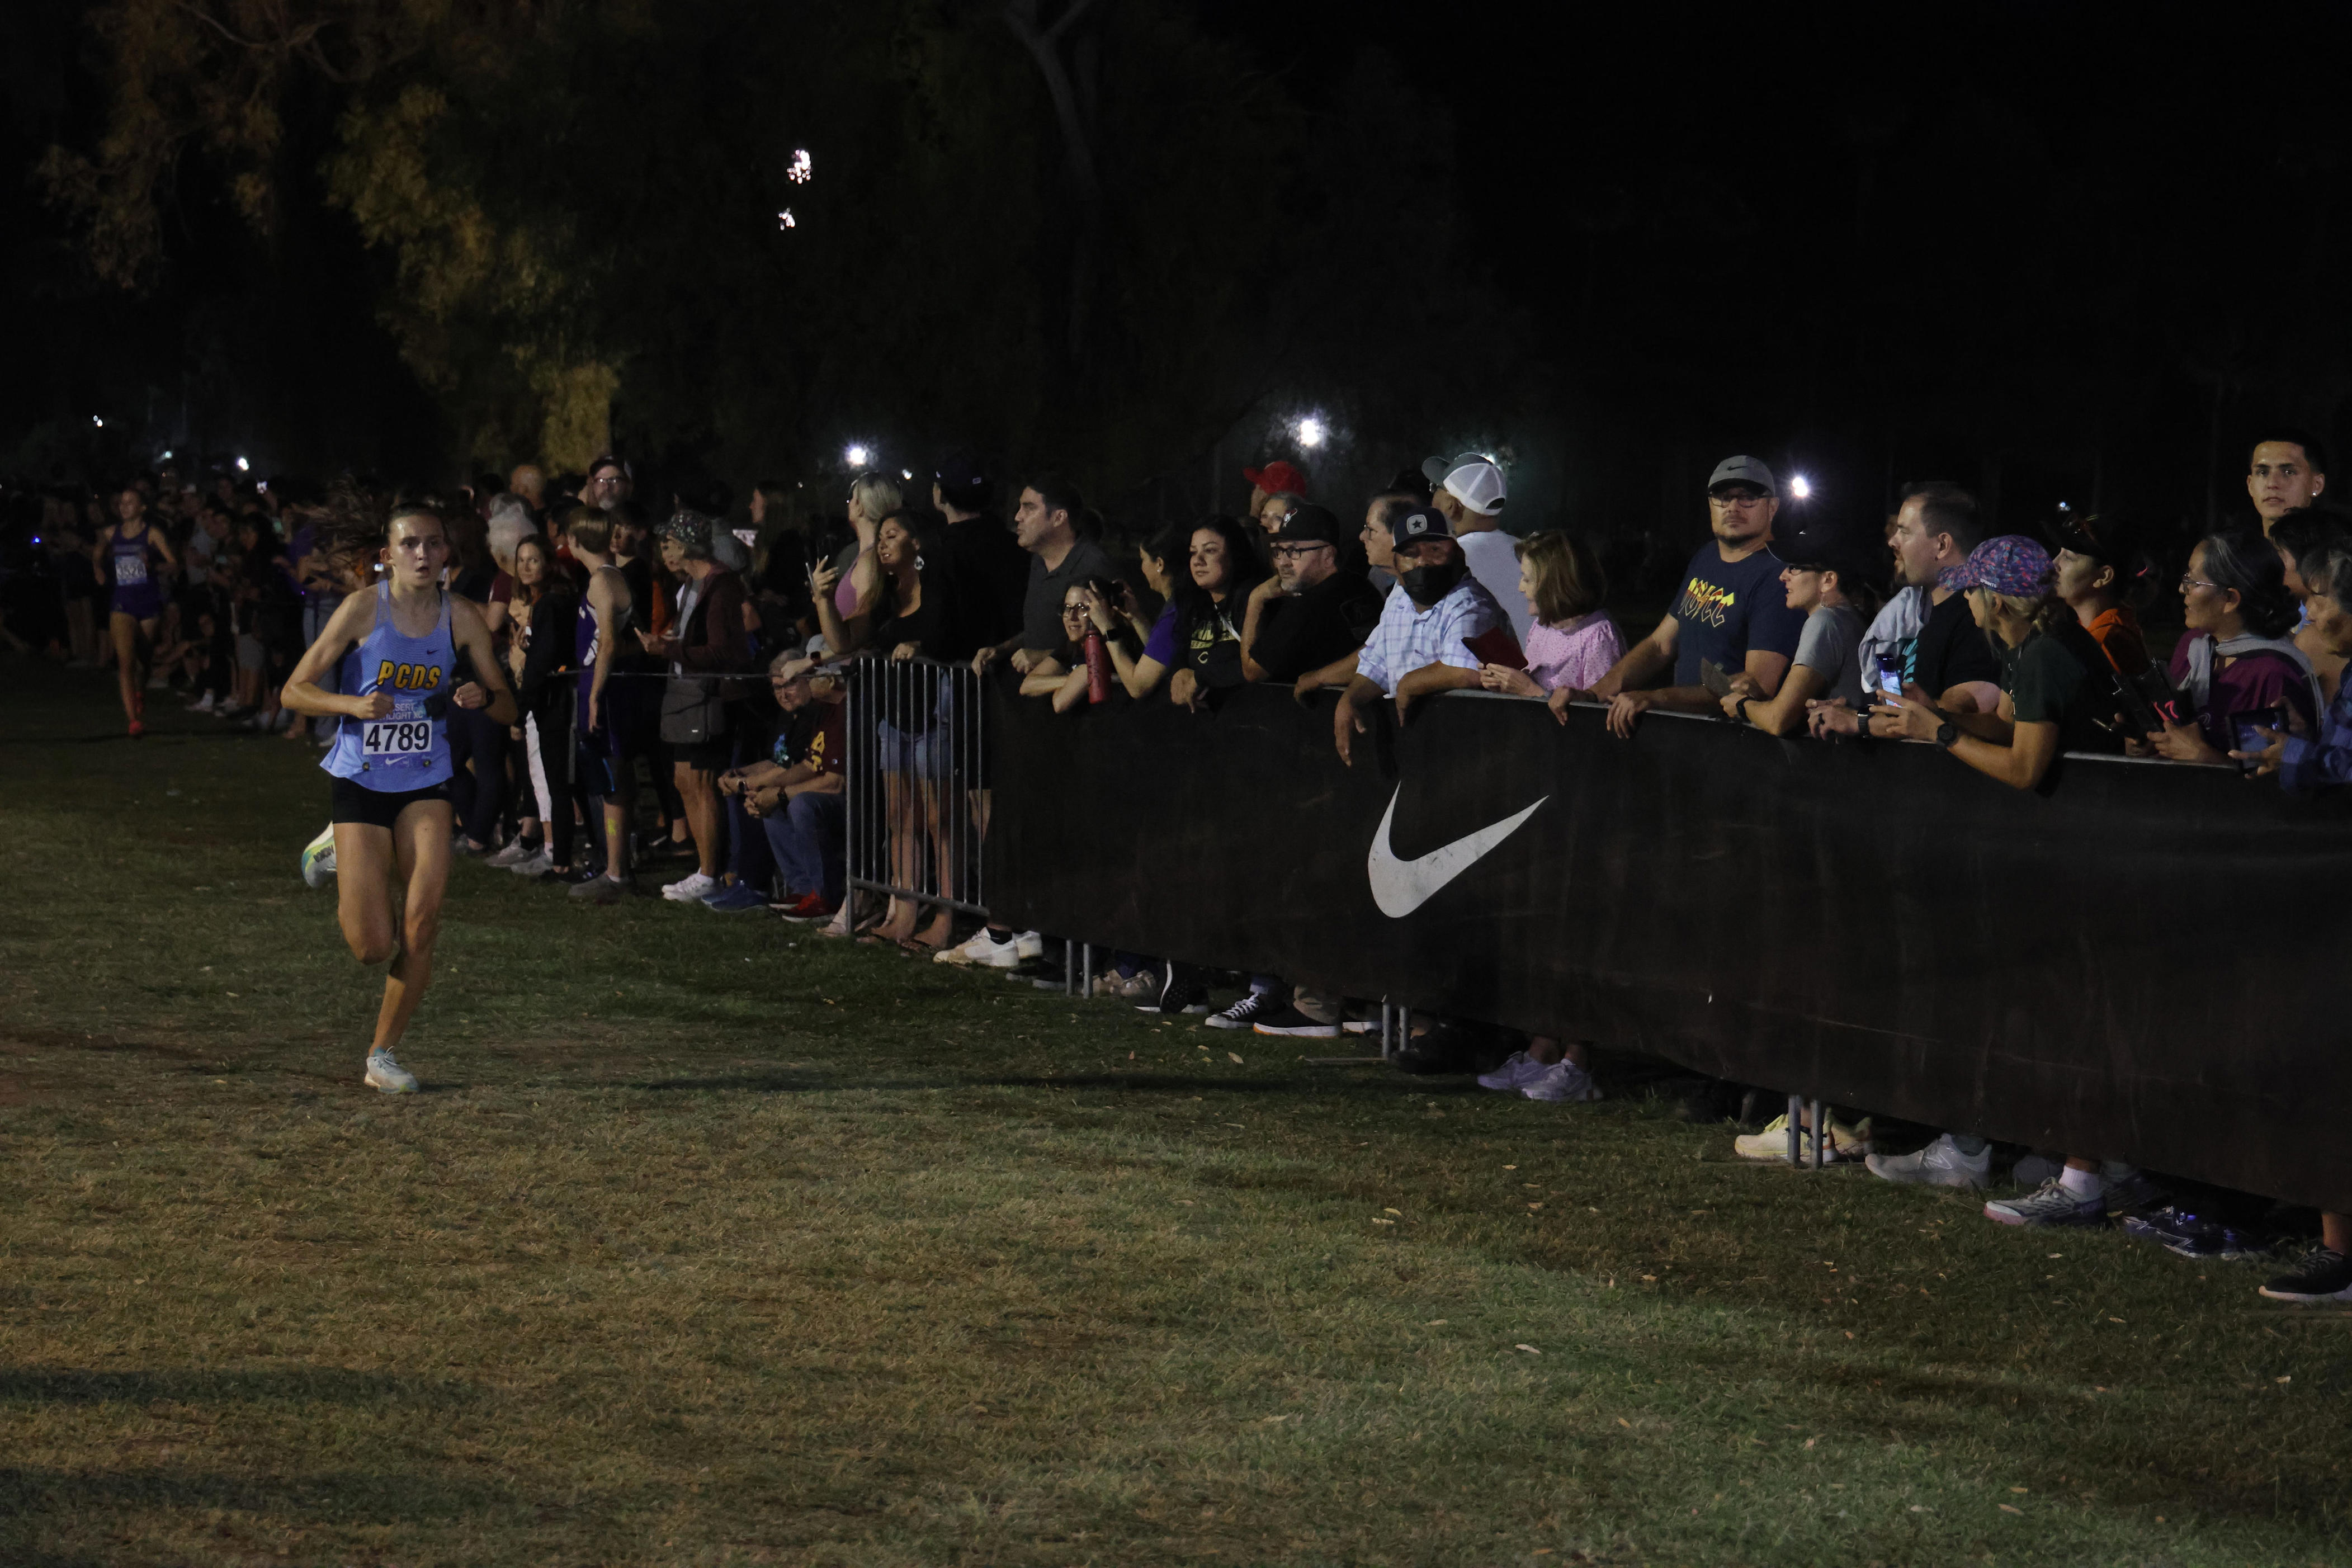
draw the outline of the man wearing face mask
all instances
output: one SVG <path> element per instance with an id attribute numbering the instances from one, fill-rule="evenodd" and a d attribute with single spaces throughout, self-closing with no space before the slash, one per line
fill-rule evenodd
<path id="1" fill-rule="evenodd" d="M 1378 624 L 1357 658 L 1356 670 L 1334 713 L 1335 742 L 1340 758 L 1351 765 L 1352 739 L 1367 728 L 1360 710 L 1382 697 L 1393 697 L 1401 720 L 1413 699 L 1450 689 L 1476 689 L 1485 661 L 1522 668 L 1525 661 L 1503 608 L 1470 572 L 1445 515 L 1433 506 L 1416 506 L 1402 512 L 1392 523 L 1398 589 L 1388 597 Z"/>

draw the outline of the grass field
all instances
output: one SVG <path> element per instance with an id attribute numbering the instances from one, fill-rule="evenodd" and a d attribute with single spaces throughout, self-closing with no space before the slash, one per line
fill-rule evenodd
<path id="1" fill-rule="evenodd" d="M 2352 1314 L 2268 1309 L 2255 1266 L 2199 1268 L 2109 1235 L 2008 1232 L 1963 1195 L 1734 1162 L 1728 1137 L 1633 1098 L 1566 1108 L 1298 1059 L 1296 1043 L 1217 1034 L 657 900 L 593 910 L 475 864 L 457 868 L 439 977 L 404 1054 L 429 1092 L 392 1102 L 357 1082 L 376 992 L 294 869 L 326 799 L 307 750 L 173 716 L 126 742 L 104 682 L 0 665 L 0 1564 L 1376 1563 L 2295 1563 L 2352 1561 L 2342 1507 Z"/>

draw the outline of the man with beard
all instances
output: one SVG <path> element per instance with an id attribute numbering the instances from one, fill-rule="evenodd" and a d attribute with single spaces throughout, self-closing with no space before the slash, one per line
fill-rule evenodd
<path id="1" fill-rule="evenodd" d="M 1402 719 L 1413 699 L 1449 689 L 1478 689 L 1480 668 L 1486 661 L 1521 668 L 1525 663 L 1504 611 L 1490 593 L 1472 575 L 1445 514 L 1431 505 L 1409 508 L 1392 522 L 1393 555 L 1400 590 L 1389 595 L 1377 626 L 1357 656 L 1356 669 L 1334 712 L 1335 743 L 1342 761 L 1352 766 L 1351 740 L 1367 730 L 1360 710 L 1384 696 L 1394 699 Z"/>
<path id="2" fill-rule="evenodd" d="M 1774 697 L 1796 651 L 1806 616 L 1790 607 L 1780 577 L 1786 564 L 1771 552 L 1772 526 L 1779 509 L 1777 482 L 1769 466 L 1749 456 L 1734 456 L 1717 465 L 1707 489 L 1713 540 L 1692 557 L 1676 606 L 1650 635 L 1634 645 L 1592 689 L 1593 697 L 1611 701 L 1607 726 L 1619 737 L 1630 737 L 1642 712 L 1653 707 L 1692 712 L 1712 712 L 1719 707 L 1720 694 L 1708 691 L 1704 667 L 1713 664 L 1726 679 L 1746 672 L 1760 700 Z M 1671 670 L 1671 685 L 1643 689 Z"/>

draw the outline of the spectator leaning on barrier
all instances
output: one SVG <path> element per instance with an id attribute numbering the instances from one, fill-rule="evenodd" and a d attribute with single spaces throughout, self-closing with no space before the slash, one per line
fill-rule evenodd
<path id="1" fill-rule="evenodd" d="M 2273 426 L 2252 445 L 2246 485 L 2265 537 L 2277 520 L 2287 513 L 2314 504 L 2326 488 L 2327 454 L 2318 440 L 2292 426 Z"/>
<path id="2" fill-rule="evenodd" d="M 2186 630 L 2170 660 L 2169 673 L 2189 722 L 2165 721 L 2161 733 L 2150 738 L 2155 753 L 2169 761 L 2220 763 L 2235 749 L 2257 750 L 2252 731 L 2301 723 L 2307 730 L 2315 728 L 2321 705 L 2308 659 L 2289 637 L 2298 609 L 2286 590 L 2283 563 L 2267 540 L 2248 531 L 2213 533 L 2198 542 L 2180 584 Z"/>
<path id="3" fill-rule="evenodd" d="M 1465 454 L 1450 460 L 1432 457 L 1422 467 L 1433 486 L 1433 503 L 1447 517 L 1472 574 L 1505 610 L 1516 638 L 1525 647 L 1534 615 L 1520 584 L 1516 537 L 1502 529 L 1500 520 L 1507 502 L 1507 488 L 1499 466 L 1481 454 Z"/>
<path id="4" fill-rule="evenodd" d="M 1248 680 L 1291 682 L 1347 658 L 1361 646 L 1381 616 L 1383 601 L 1348 546 L 1342 524 L 1328 509 L 1309 504 L 1294 512 L 1275 537 L 1271 551 L 1276 574 L 1259 583 L 1249 594 L 1241 637 L 1242 667 Z"/>
<path id="5" fill-rule="evenodd" d="M 1230 689 L 1245 683 L 1240 627 L 1250 594 L 1266 574 L 1255 543 L 1244 525 L 1230 518 L 1213 517 L 1195 526 L 1190 541 L 1186 574 L 1176 582 L 1174 598 L 1179 611 L 1173 643 L 1179 662 L 1170 679 L 1170 699 L 1179 706 L 1198 707 L 1209 693 Z"/>
<path id="6" fill-rule="evenodd" d="M 1724 458 L 1711 474 L 1707 489 L 1713 539 L 1692 557 L 1676 606 L 1650 635 L 1634 645 L 1592 689 L 1593 697 L 1612 702 L 1607 725 L 1619 736 L 1630 736 L 1642 713 L 1653 706 L 1694 712 L 1715 711 L 1720 697 L 1706 685 L 1707 666 L 1726 678 L 1743 671 L 1750 677 L 1757 695 L 1769 698 L 1777 692 L 1802 633 L 1803 613 L 1790 609 L 1780 578 L 1782 563 L 1769 548 L 1779 505 L 1777 482 L 1769 466 L 1750 456 Z M 1671 672 L 1670 686 L 1643 689 L 1641 684 Z"/>
<path id="7" fill-rule="evenodd" d="M 1352 765 L 1351 741 L 1367 729 L 1360 710 L 1384 696 L 1394 699 L 1401 719 L 1413 697 L 1446 689 L 1479 686 L 1481 668 L 1492 662 L 1521 668 L 1525 663 L 1501 607 L 1469 572 L 1444 514 L 1431 505 L 1407 509 L 1394 522 L 1393 544 L 1400 588 L 1387 599 L 1380 620 L 1357 658 L 1355 670 L 1334 711 L 1335 745 L 1343 763 Z"/>
<path id="8" fill-rule="evenodd" d="M 1481 683 L 1486 689 L 1526 697 L 1549 698 L 1563 722 L 1567 704 L 1604 676 L 1623 655 L 1622 638 L 1614 622 L 1601 606 L 1606 596 L 1606 579 L 1597 559 L 1580 539 L 1561 531 L 1545 530 L 1517 543 L 1519 593 L 1531 605 L 1532 617 L 1523 642 L 1526 669 L 1493 663 L 1481 668 Z"/>
<path id="9" fill-rule="evenodd" d="M 1744 670 L 1730 678 L 1731 691 L 1720 700 L 1725 713 L 1780 737 L 1804 730 L 1809 701 L 1838 701 L 1857 710 L 1864 700 L 1856 649 L 1865 626 L 1862 611 L 1853 599 L 1863 579 L 1845 556 L 1833 531 L 1822 525 L 1793 536 L 1775 548 L 1784 563 L 1781 577 L 1787 608 L 1805 615 L 1792 664 L 1776 692 L 1764 697 L 1754 678 Z"/>
<path id="10" fill-rule="evenodd" d="M 1947 710 L 1986 711 L 1998 705 L 2000 664 L 1962 599 L 1940 579 L 1942 574 L 1963 563 L 1982 536 L 1974 498 L 1956 485 L 1936 481 L 1912 487 L 1903 500 L 1891 538 L 1898 583 L 1920 592 L 1924 614 L 1917 635 L 1895 651 L 1896 689 L 1916 685 Z M 1864 717 L 1830 702 L 1810 710 L 1813 732 L 1856 733 Z M 1885 692 L 1881 668 L 1864 668 L 1859 672 L 1865 689 L 1875 698 Z M 1871 733 L 1885 736 L 1896 733 L 1895 719 L 1884 715 L 1868 720 Z"/>
<path id="11" fill-rule="evenodd" d="M 2154 589 L 2154 566 L 2145 554 L 2125 543 L 2116 529 L 2095 514 L 2078 519 L 2063 516 L 2052 530 L 2060 550 L 2053 559 L 2054 590 L 2073 609 L 2080 625 L 2098 644 L 2116 674 L 2129 678 L 2146 668 L 2149 662 L 2136 611 Z"/>
<path id="12" fill-rule="evenodd" d="M 1017 673 L 1027 674 L 1033 665 L 1064 642 L 1063 608 L 1069 585 L 1116 575 L 1111 562 L 1097 543 L 1078 534 L 1078 521 L 1086 508 L 1076 487 L 1056 475 L 1045 474 L 1031 481 L 1021 493 L 1014 518 L 1015 542 L 1033 557 L 1023 604 L 1021 629 L 999 642 L 980 647 L 971 658 L 974 673 L 983 674 L 1000 659 L 1007 659 Z"/>
<path id="13" fill-rule="evenodd" d="M 1175 628 L 1180 611 L 1173 595 L 1177 574 L 1189 570 L 1190 526 L 1171 523 L 1139 549 L 1139 563 L 1148 589 L 1163 602 L 1156 618 L 1144 617 L 1132 589 L 1120 581 L 1116 600 L 1105 592 L 1090 588 L 1087 599 L 1090 622 L 1104 637 L 1115 673 L 1129 696 L 1139 700 L 1156 689 L 1176 661 Z"/>

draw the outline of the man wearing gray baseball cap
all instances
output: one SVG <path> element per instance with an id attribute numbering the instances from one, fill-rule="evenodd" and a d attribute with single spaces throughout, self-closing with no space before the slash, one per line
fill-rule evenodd
<path id="1" fill-rule="evenodd" d="M 1720 701 L 1706 686 L 1702 665 L 1714 665 L 1727 679 L 1744 671 L 1765 700 L 1776 693 L 1798 647 L 1806 616 L 1790 609 L 1780 578 L 1785 565 L 1771 551 L 1772 526 L 1780 507 L 1779 486 L 1769 467 L 1755 457 L 1728 457 L 1716 467 L 1706 487 L 1713 540 L 1693 556 L 1674 609 L 1651 634 L 1634 645 L 1590 691 L 1591 697 L 1611 701 L 1608 727 L 1620 737 L 1630 737 L 1641 713 L 1653 707 L 1711 713 Z M 1651 684 L 1671 674 L 1671 684 L 1659 688 Z"/>

